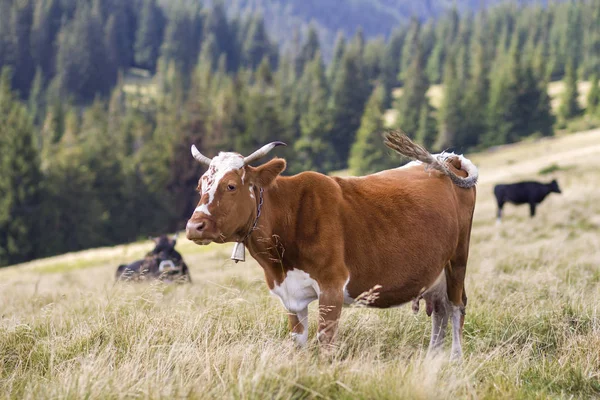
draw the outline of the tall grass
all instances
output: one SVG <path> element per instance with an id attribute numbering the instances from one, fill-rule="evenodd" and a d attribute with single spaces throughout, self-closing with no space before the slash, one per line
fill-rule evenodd
<path id="1" fill-rule="evenodd" d="M 425 359 L 431 324 L 424 312 L 413 316 L 409 306 L 398 309 L 378 310 L 350 307 L 343 310 L 337 349 L 331 358 L 322 356 L 315 341 L 317 304 L 311 305 L 309 347 L 298 351 L 289 338 L 286 315 L 278 300 L 269 295 L 259 266 L 254 262 L 235 264 L 228 261 L 229 245 L 202 253 L 181 242 L 195 284 L 169 287 L 163 284 L 113 284 L 114 271 L 118 263 L 118 250 L 99 251 L 96 265 L 82 254 L 82 268 L 60 268 L 50 260 L 0 271 L 0 398 L 196 398 L 200 399 L 331 398 L 353 399 L 530 398 L 600 398 L 600 201 L 600 159 L 588 148 L 600 144 L 600 131 L 592 133 L 537 144 L 537 152 L 516 146 L 476 158 L 482 172 L 479 188 L 466 287 L 469 298 L 465 326 L 465 360 L 459 365 L 447 362 L 448 353 L 430 361 Z M 564 194 L 551 196 L 539 207 L 536 219 L 528 219 L 528 209 L 506 206 L 504 224 L 495 226 L 495 205 L 490 191 L 496 181 L 536 177 L 539 170 L 553 163 L 570 166 L 548 174 L 544 179 L 557 177 Z M 39 270 L 45 263 L 55 267 Z M 76 263 L 78 254 L 68 259 Z"/>

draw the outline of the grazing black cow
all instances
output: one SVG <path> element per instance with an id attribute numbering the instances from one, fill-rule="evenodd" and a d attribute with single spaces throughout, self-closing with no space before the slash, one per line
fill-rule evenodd
<path id="1" fill-rule="evenodd" d="M 499 222 L 502 217 L 502 209 L 505 203 L 508 202 L 516 205 L 525 204 L 529 204 L 531 217 L 535 216 L 536 205 L 542 202 L 548 194 L 553 192 L 558 193 L 562 193 L 555 179 L 551 182 L 546 184 L 533 181 L 527 181 L 510 184 L 499 184 L 494 187 L 494 192 L 498 206 L 497 218 Z"/>
<path id="2" fill-rule="evenodd" d="M 171 239 L 164 235 L 153 239 L 155 243 L 155 247 L 151 252 L 147 253 L 144 259 L 136 261 L 127 265 L 120 265 L 117 270 L 116 275 L 116 280 L 142 280 L 150 278 L 159 279 L 164 281 L 191 282 L 191 278 L 188 267 L 185 263 L 180 253 L 175 250 L 176 240 L 176 235 Z"/>

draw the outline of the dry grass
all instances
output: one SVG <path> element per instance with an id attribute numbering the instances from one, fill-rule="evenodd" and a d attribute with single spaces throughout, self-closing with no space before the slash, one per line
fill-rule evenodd
<path id="1" fill-rule="evenodd" d="M 278 300 L 270 296 L 256 262 L 234 264 L 228 260 L 230 246 L 216 246 L 202 252 L 182 240 L 181 249 L 191 267 L 194 284 L 186 286 L 112 284 L 115 265 L 145 251 L 146 244 L 135 244 L 125 253 L 125 247 L 85 252 L 0 270 L 0 398 L 233 398 L 244 399 L 289 398 L 433 399 L 448 398 L 600 398 L 600 324 L 599 320 L 600 244 L 600 159 L 600 130 L 552 140 L 507 147 L 492 153 L 473 155 L 481 170 L 467 284 L 469 299 L 465 328 L 465 359 L 462 365 L 447 364 L 446 357 L 426 362 L 423 357 L 429 338 L 430 322 L 423 312 L 414 317 L 409 307 L 387 310 L 348 308 L 342 314 L 339 348 L 332 361 L 322 358 L 314 341 L 316 324 L 315 303 L 311 307 L 311 344 L 304 350 L 295 350 L 288 336 L 287 317 Z M 494 182 L 539 177 L 538 171 L 554 164 L 563 167 L 540 179 L 558 178 L 565 194 L 551 197 L 539 207 L 539 215 L 530 221 L 526 208 L 506 207 L 506 222 L 497 228 L 491 190 Z M 66 261 L 83 264 L 69 267 Z"/>

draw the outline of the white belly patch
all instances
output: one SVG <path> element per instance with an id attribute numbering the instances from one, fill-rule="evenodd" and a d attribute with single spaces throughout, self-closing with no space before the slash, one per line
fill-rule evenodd
<path id="1" fill-rule="evenodd" d="M 343 290 L 344 300 L 344 304 L 347 305 L 351 305 L 354 301 L 354 300 L 349 294 L 347 287 L 350 281 L 350 278 L 348 278 L 344 286 Z"/>
<path id="2" fill-rule="evenodd" d="M 312 279 L 308 273 L 297 269 L 288 271 L 284 280 L 279 286 L 277 283 L 271 291 L 271 293 L 279 298 L 286 309 L 291 312 L 297 313 L 306 309 L 311 302 L 319 298 L 320 291 L 319 286 L 316 280 Z"/>

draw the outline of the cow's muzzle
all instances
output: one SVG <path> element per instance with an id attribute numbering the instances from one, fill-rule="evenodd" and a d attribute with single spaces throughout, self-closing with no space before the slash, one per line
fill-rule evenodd
<path id="1" fill-rule="evenodd" d="M 216 239 L 218 235 L 215 230 L 215 223 L 209 218 L 202 217 L 200 218 L 193 218 L 189 220 L 186 226 L 186 235 L 189 240 L 193 241 L 197 244 L 204 245 L 208 244 Z"/>

